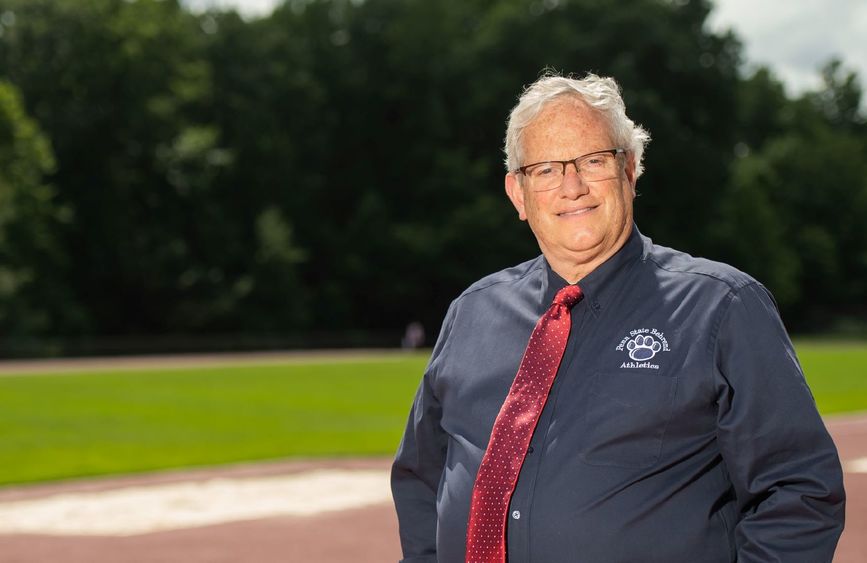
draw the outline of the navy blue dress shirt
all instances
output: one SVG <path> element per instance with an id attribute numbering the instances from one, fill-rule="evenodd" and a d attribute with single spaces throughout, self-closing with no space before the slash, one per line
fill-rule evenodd
<path id="1" fill-rule="evenodd" d="M 509 563 L 773 563 L 830 563 L 843 526 L 844 493 L 838 453 L 820 417 L 770 293 L 751 277 L 731 267 L 658 246 L 634 229 L 629 239 L 615 255 L 579 282 L 586 297 L 573 309 L 571 334 L 559 371 L 529 447 L 508 513 L 507 548 Z M 533 327 L 564 282 L 541 257 L 478 280 L 452 303 L 414 401 L 392 471 L 392 487 L 405 563 L 463 563 L 471 492 L 493 423 L 510 387 Z"/>

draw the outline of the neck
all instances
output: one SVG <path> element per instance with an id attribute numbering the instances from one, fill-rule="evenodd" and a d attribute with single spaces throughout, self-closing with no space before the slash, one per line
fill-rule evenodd
<path id="1" fill-rule="evenodd" d="M 553 271 L 570 284 L 574 284 L 578 282 L 588 275 L 611 256 L 607 256 L 588 262 L 569 260 L 560 260 L 546 255 L 546 259 Z"/>
<path id="2" fill-rule="evenodd" d="M 632 230 L 631 225 L 614 243 L 603 250 L 597 247 L 580 252 L 563 252 L 559 253 L 549 252 L 543 248 L 543 254 L 550 265 L 551 269 L 570 284 L 576 283 L 588 275 L 620 250 L 629 238 Z"/>

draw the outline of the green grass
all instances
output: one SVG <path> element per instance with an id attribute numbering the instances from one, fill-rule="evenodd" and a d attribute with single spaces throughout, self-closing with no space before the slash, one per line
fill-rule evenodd
<path id="1" fill-rule="evenodd" d="M 14 376 L 0 377 L 0 484 L 177 467 L 299 456 L 392 454 L 399 442 L 413 394 L 428 358 L 424 353 L 358 361 L 215 368 Z"/>
<path id="2" fill-rule="evenodd" d="M 391 455 L 399 442 L 412 397 L 427 360 L 427 354 L 393 355 L 378 358 L 197 369 L 123 371 L 71 374 L 0 376 L 0 484 L 6 484 L 199 465 L 306 456 Z M 839 343 L 797 340 L 796 348 L 821 411 L 825 414 L 867 410 L 867 343 Z"/>
<path id="3" fill-rule="evenodd" d="M 794 345 L 820 411 L 824 414 L 828 414 L 867 410 L 867 342 L 843 342 L 808 340 L 797 340 Z"/>

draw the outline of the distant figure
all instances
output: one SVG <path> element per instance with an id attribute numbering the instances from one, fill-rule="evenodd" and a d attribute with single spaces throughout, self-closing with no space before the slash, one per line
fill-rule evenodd
<path id="1" fill-rule="evenodd" d="M 528 222 L 542 255 L 479 280 L 452 302 L 413 403 L 405 434 L 393 464 L 392 485 L 405 563 L 830 563 L 843 527 L 845 498 L 840 459 L 817 409 L 770 292 L 757 281 L 735 268 L 658 245 L 640 233 L 633 221 L 633 202 L 648 133 L 628 117 L 616 81 L 590 74 L 581 79 L 547 74 L 525 89 L 507 122 L 505 190 L 520 219 Z M 668 151 L 654 162 L 661 180 L 691 169 L 683 154 Z"/>
<path id="2" fill-rule="evenodd" d="M 418 321 L 412 321 L 407 326 L 402 341 L 402 349 L 415 349 L 420 347 L 424 344 L 425 338 L 425 333 L 423 325 Z"/>

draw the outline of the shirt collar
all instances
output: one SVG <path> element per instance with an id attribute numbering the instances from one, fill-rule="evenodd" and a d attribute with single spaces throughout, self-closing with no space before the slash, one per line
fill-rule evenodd
<path id="1" fill-rule="evenodd" d="M 644 256 L 644 240 L 636 225 L 633 224 L 631 233 L 624 245 L 606 261 L 578 282 L 584 294 L 583 301 L 597 316 L 601 310 L 617 293 L 617 285 L 614 281 L 618 275 L 629 270 L 631 266 Z M 547 308 L 558 291 L 567 285 L 567 282 L 552 269 L 546 260 L 544 260 L 545 268 L 547 275 L 544 279 L 543 286 L 543 302 Z"/>

